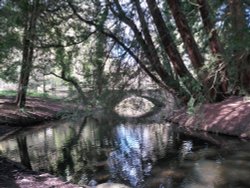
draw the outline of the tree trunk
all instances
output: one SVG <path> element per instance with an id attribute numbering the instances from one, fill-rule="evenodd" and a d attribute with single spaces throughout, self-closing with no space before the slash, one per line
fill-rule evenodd
<path id="1" fill-rule="evenodd" d="M 200 69 L 203 67 L 204 63 L 204 59 L 201 54 L 198 45 L 195 40 L 193 36 L 192 32 L 188 24 L 188 22 L 184 14 L 181 9 L 181 5 L 179 0 L 166 0 L 169 6 L 173 16 L 175 20 L 176 25 L 183 41 L 192 64 L 197 74 L 203 85 L 204 92 L 209 101 L 211 99 L 214 97 L 214 92 L 211 92 L 210 88 L 213 88 L 213 77 L 209 77 L 209 75 L 208 71 L 204 69 L 205 70 Z"/>
<path id="2" fill-rule="evenodd" d="M 150 32 L 148 28 L 148 25 L 145 19 L 140 3 L 138 0 L 133 1 L 135 2 L 136 8 L 139 16 L 139 20 L 141 24 L 142 30 L 145 40 L 144 44 L 143 42 L 142 44 L 142 48 L 143 48 L 146 55 L 153 68 L 160 76 L 164 82 L 171 85 L 169 82 L 170 79 L 175 79 L 169 74 L 166 78 L 166 74 L 168 74 L 162 65 L 159 58 L 157 50 L 150 34 Z M 179 85 L 178 87 L 180 87 Z M 178 90 L 180 90 L 179 88 Z M 170 71 L 171 73 L 171 70 Z"/>
<path id="3" fill-rule="evenodd" d="M 165 89 L 169 92 L 176 96 L 181 94 L 187 96 L 188 96 L 188 94 L 185 89 L 184 91 L 183 89 L 178 82 L 179 81 L 172 76 L 173 75 L 165 74 L 164 68 L 163 66 L 161 70 L 161 66 L 156 62 L 155 61 L 153 57 L 156 56 L 158 57 L 157 53 L 151 55 L 150 51 L 146 43 L 141 35 L 141 33 L 137 28 L 133 21 L 122 14 L 124 13 L 120 11 L 116 12 L 112 7 L 112 3 L 108 0 L 107 0 L 107 4 L 110 9 L 114 15 L 118 17 L 122 22 L 126 24 L 131 28 L 135 35 L 135 37 L 137 41 L 142 49 L 144 54 L 145 54 L 146 60 L 142 59 L 141 59 L 133 52 L 131 48 L 126 45 L 115 33 L 113 33 L 106 29 L 100 28 L 99 25 L 92 21 L 87 20 L 80 15 L 77 11 L 75 6 L 71 3 L 69 1 L 69 5 L 73 11 L 73 12 L 80 20 L 89 25 L 94 26 L 96 27 L 98 31 L 99 31 L 108 37 L 112 39 L 118 44 L 126 51 L 130 54 L 130 55 L 140 66 L 153 81 L 158 84 L 161 88 Z M 119 0 L 114 3 L 119 6 Z M 146 62 L 151 66 L 149 66 L 144 62 Z"/>
<path id="4" fill-rule="evenodd" d="M 233 49 L 236 51 L 243 50 L 245 49 L 243 45 L 244 45 L 244 41 L 248 39 L 250 37 L 246 35 L 247 31 L 247 25 L 245 16 L 245 12 L 242 0 L 228 0 L 230 20 L 233 34 L 233 40 L 236 44 L 237 49 Z"/>
<path id="5" fill-rule="evenodd" d="M 192 64 L 197 73 L 201 70 L 200 69 L 204 64 L 204 60 L 200 52 L 197 44 L 194 38 L 191 30 L 188 24 L 188 22 L 185 15 L 184 14 L 181 9 L 181 5 L 179 0 L 166 0 L 169 6 L 173 16 L 175 20 L 176 25 L 183 41 L 188 53 Z"/>
<path id="6" fill-rule="evenodd" d="M 62 79 L 67 82 L 72 84 L 77 91 L 79 96 L 83 103 L 87 103 L 87 98 L 84 93 L 79 83 L 76 78 L 69 76 L 64 75 L 66 74 L 61 74 L 63 75 L 59 77 Z M 52 73 L 54 75 L 58 77 L 60 76 L 58 76 Z"/>
<path id="7" fill-rule="evenodd" d="M 155 0 L 146 0 L 148 6 L 151 14 L 153 18 L 154 24 L 155 24 L 159 34 L 160 39 L 165 51 L 169 58 L 174 68 L 174 70 L 179 77 L 181 77 L 184 84 L 186 88 L 190 91 L 191 95 L 195 98 L 202 93 L 200 89 L 195 89 L 200 87 L 193 87 L 196 86 L 200 86 L 199 82 L 193 78 L 192 74 L 190 73 L 185 65 L 177 48 L 165 24 L 165 22 Z"/>
<path id="8" fill-rule="evenodd" d="M 26 36 L 24 36 L 24 38 L 23 57 L 21 69 L 19 81 L 18 90 L 16 101 L 17 105 L 19 108 L 23 108 L 25 106 L 27 89 L 28 88 L 29 78 L 31 70 L 32 64 L 33 51 L 33 47 L 29 38 L 28 40 Z"/>
<path id="9" fill-rule="evenodd" d="M 104 34 L 99 32 L 99 34 L 97 37 L 95 47 L 96 50 L 95 51 L 94 62 L 93 62 L 95 66 L 95 80 L 96 88 L 98 96 L 102 96 L 101 95 L 103 91 L 103 87 L 105 83 L 105 75 L 104 70 L 106 58 L 106 48 L 107 38 Z M 108 8 L 106 5 L 104 12 L 101 14 L 99 26 L 102 30 L 103 29 L 108 17 Z M 96 6 L 98 10 L 100 8 L 100 4 Z"/>
<path id="10" fill-rule="evenodd" d="M 74 86 L 78 93 L 82 101 L 82 102 L 87 103 L 87 99 L 80 85 L 77 80 L 71 77 L 69 78 L 64 78 L 64 80 L 70 83 Z"/>
<path id="11" fill-rule="evenodd" d="M 211 16 L 209 11 L 209 7 L 206 0 L 197 0 L 198 6 L 199 4 L 199 9 L 203 24 L 206 31 L 209 36 L 209 46 L 212 53 L 217 59 L 216 65 L 216 69 L 215 75 L 211 76 L 213 79 L 217 79 L 215 78 L 218 77 L 218 80 L 214 80 L 214 84 L 211 88 L 210 90 L 211 94 L 209 95 L 213 96 L 210 100 L 211 102 L 215 101 L 219 101 L 224 99 L 226 94 L 227 94 L 228 88 L 228 82 L 226 70 L 226 65 L 224 61 L 222 56 L 223 54 L 223 49 L 218 37 L 216 29 L 214 28 L 214 24 L 211 19 Z"/>
<path id="12" fill-rule="evenodd" d="M 28 86 L 29 81 L 30 73 L 32 69 L 32 65 L 34 49 L 34 45 L 36 25 L 38 14 L 38 10 L 39 0 L 35 0 L 32 5 L 27 5 L 32 7 L 30 12 L 27 13 L 27 19 L 24 30 L 23 39 L 23 47 L 22 62 L 20 75 L 18 89 L 16 100 L 16 103 L 19 108 L 21 108 L 25 107 L 26 97 Z"/>
<path id="13" fill-rule="evenodd" d="M 233 66 L 234 71 L 237 70 L 234 78 L 236 82 L 234 83 L 235 85 L 235 89 L 237 89 L 242 88 L 245 92 L 250 93 L 250 86 L 249 82 L 250 74 L 250 66 L 248 62 L 249 62 L 250 55 L 248 51 L 247 51 L 245 47 L 250 45 L 245 42 L 249 41 L 249 34 L 246 21 L 244 5 L 242 0 L 228 0 L 230 20 L 232 32 L 232 37 L 231 39 L 233 44 L 233 50 L 232 48 L 233 55 L 232 59 L 233 63 L 232 68 Z"/>
<path id="14" fill-rule="evenodd" d="M 62 69 L 61 72 L 61 76 L 58 75 L 52 72 L 49 74 L 51 74 L 69 83 L 71 83 L 76 90 L 82 102 L 82 103 L 86 104 L 87 102 L 87 98 L 84 93 L 77 79 L 73 77 L 66 74 L 67 71 L 65 65 L 64 67 L 64 62 L 61 62 L 60 64 Z"/>
<path id="15" fill-rule="evenodd" d="M 118 12 L 115 11 L 110 2 L 109 4 L 110 8 L 113 14 L 118 17 L 121 21 L 128 25 L 134 33 L 136 39 L 140 45 L 149 63 L 152 67 L 152 68 L 158 75 L 164 83 L 165 84 L 178 93 L 184 92 L 175 78 L 168 74 L 166 70 L 165 71 L 160 61 L 158 54 L 156 50 L 154 50 L 154 45 L 152 45 L 149 38 L 146 39 L 146 42 L 143 38 L 141 33 L 134 22 L 129 18 L 126 16 L 121 7 L 118 0 L 114 0 L 114 2 L 118 11 Z M 143 65 L 141 61 L 139 61 L 144 70 L 148 69 Z M 156 77 L 153 78 L 157 78 L 157 75 Z M 142 28 L 145 29 L 145 28 L 146 27 Z"/>

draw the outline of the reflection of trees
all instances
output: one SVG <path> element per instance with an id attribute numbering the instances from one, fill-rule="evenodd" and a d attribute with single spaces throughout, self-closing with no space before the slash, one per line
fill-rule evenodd
<path id="1" fill-rule="evenodd" d="M 249 147 L 249 144 L 242 148 L 242 143 L 238 140 L 222 140 L 215 138 L 206 139 L 219 146 L 221 146 L 217 143 L 230 144 L 233 150 L 229 152 L 227 148 L 221 148 L 220 155 L 218 159 L 218 151 L 210 142 L 194 138 L 193 135 L 184 135 L 179 132 L 168 131 L 169 128 L 164 124 L 118 124 L 107 117 L 109 121 L 98 120 L 88 117 L 83 123 L 78 125 L 69 124 L 60 124 L 60 126 L 29 134 L 26 138 L 23 133 L 14 140 L 3 141 L 1 146 L 3 146 L 3 153 L 8 157 L 15 158 L 17 161 L 20 157 L 23 164 L 31 168 L 30 164 L 32 161 L 32 168 L 38 170 L 44 170 L 57 173 L 68 180 L 72 180 L 76 183 L 86 184 L 92 179 L 96 180 L 98 183 L 107 182 L 108 180 L 128 184 L 133 187 L 189 187 L 202 186 L 211 187 L 214 183 L 219 186 L 226 187 L 243 183 L 249 184 L 244 176 L 248 177 L 249 165 L 248 167 L 249 152 L 246 152 Z M 234 176 L 236 171 L 243 175 L 238 178 Z M 234 151 L 240 146 L 241 149 L 237 149 L 238 153 Z M 50 171 L 50 164 L 54 170 Z"/>
<path id="2" fill-rule="evenodd" d="M 20 135 L 16 137 L 17 142 L 18 146 L 19 153 L 21 162 L 23 165 L 30 169 L 32 169 L 32 168 L 29 155 L 28 150 L 27 144 L 27 140 L 26 136 L 22 135 Z"/>
<path id="3" fill-rule="evenodd" d="M 105 148 L 110 148 L 110 145 L 115 145 L 111 143 L 112 137 L 107 137 L 108 132 L 111 134 L 107 126 L 99 125 L 99 121 L 95 119 L 90 117 L 86 117 L 82 123 L 79 128 L 73 127 L 66 132 L 71 132 L 66 140 L 66 141 L 60 148 L 61 157 L 57 158 L 56 167 L 57 174 L 64 178 L 68 180 L 71 179 L 76 183 L 87 183 L 93 178 L 99 181 L 106 181 L 108 177 L 106 169 L 107 152 Z"/>
<path id="4" fill-rule="evenodd" d="M 108 121 L 99 120 L 88 117 L 80 125 L 66 124 L 27 135 L 27 140 L 24 134 L 16 137 L 16 141 L 11 140 L 3 142 L 6 147 L 3 151 L 7 156 L 18 159 L 20 157 L 23 164 L 31 169 L 31 161 L 33 169 L 49 171 L 61 176 L 68 180 L 72 180 L 75 183 L 86 184 L 92 179 L 100 183 L 110 180 L 122 183 L 129 184 L 133 187 L 181 187 L 185 185 L 192 186 L 203 184 L 210 185 L 206 178 L 206 173 L 210 173 L 214 174 L 209 181 L 219 184 L 221 182 L 216 182 L 218 177 L 224 180 L 228 181 L 230 174 L 228 171 L 225 172 L 225 166 L 215 162 L 218 153 L 213 151 L 210 144 L 203 140 L 197 139 L 189 135 L 184 135 L 178 132 L 167 131 L 170 129 L 164 124 L 118 124 L 107 117 Z M 239 170 L 239 164 L 237 163 L 240 174 L 250 169 L 242 167 L 247 163 L 242 163 Z M 234 146 L 238 146 L 240 142 L 235 142 Z M 235 178 L 230 182 L 235 183 Z M 226 168 L 232 169 L 232 165 Z M 206 168 L 210 165 L 213 168 Z M 191 178 L 192 182 L 187 183 Z M 232 160 L 229 161 L 236 165 Z M 233 150 L 229 155 L 233 154 Z M 30 143 L 28 148 L 27 143 Z"/>
<path id="5" fill-rule="evenodd" d="M 114 144 L 113 141 L 112 133 L 109 128 L 109 124 L 103 124 L 105 123 L 100 124 L 98 120 L 91 117 L 87 117 L 84 129 L 82 133 L 81 138 L 75 148 L 75 151 L 78 155 L 76 160 L 79 161 L 76 167 L 78 169 L 74 175 L 74 179 L 80 181 L 80 183 L 88 183 L 91 179 L 95 179 L 99 183 L 106 182 L 109 177 L 107 169 L 107 155 Z"/>
<path id="6" fill-rule="evenodd" d="M 66 170 L 68 169 L 70 173 L 70 174 L 74 173 L 74 161 L 72 157 L 72 153 L 73 147 L 78 143 L 78 139 L 79 140 L 84 126 L 86 122 L 86 118 L 84 118 L 84 120 L 81 124 L 79 129 L 78 132 L 73 128 L 70 129 L 70 136 L 62 147 L 61 150 L 62 156 L 57 162 L 57 171 L 59 175 L 65 178 L 66 178 L 67 175 Z"/>
<path id="7" fill-rule="evenodd" d="M 54 173 L 52 164 L 50 163 L 49 154 L 50 156 L 49 151 L 50 153 L 49 149 L 49 145 L 48 143 L 49 139 L 47 134 L 46 133 L 46 129 L 43 130 L 44 139 L 43 144 L 44 142 L 44 148 L 43 146 L 44 150 L 44 160 L 48 163 L 46 163 L 49 169 L 50 174 L 51 173 Z"/>

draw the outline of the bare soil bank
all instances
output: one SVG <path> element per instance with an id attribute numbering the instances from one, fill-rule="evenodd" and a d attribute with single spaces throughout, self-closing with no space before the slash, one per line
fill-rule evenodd
<path id="1" fill-rule="evenodd" d="M 210 132 L 235 136 L 250 139 L 250 99 L 245 97 L 237 97 L 235 96 L 218 103 L 210 104 L 205 104 L 198 108 L 196 110 L 194 114 L 188 114 L 186 108 L 177 111 L 173 114 L 169 120 L 170 121 L 177 124 L 179 127 L 192 130 L 196 130 Z"/>
<path id="2" fill-rule="evenodd" d="M 46 120 L 52 119 L 57 117 L 59 112 L 65 109 L 65 104 L 53 101 L 48 99 L 48 100 L 33 97 L 29 97 L 27 98 L 26 107 L 23 109 L 19 109 L 17 108 L 13 97 L 0 97 L 0 125 L 24 126 L 32 125 L 32 124 Z"/>
<path id="3" fill-rule="evenodd" d="M 191 115 L 187 113 L 187 109 L 184 108 L 175 112 L 173 116 L 169 120 L 175 123 L 179 126 L 187 130 L 198 130 L 242 137 L 250 139 L 250 101 L 242 97 L 232 97 L 222 102 L 213 104 L 205 104 L 196 110 L 196 113 Z M 18 110 L 13 102 L 13 98 L 0 97 L 0 139 L 18 130 L 20 127 L 33 125 L 36 123 L 60 117 L 59 114 L 67 108 L 70 112 L 71 106 L 57 102 L 48 101 L 36 98 L 28 98 L 27 103 L 27 107 L 24 111 Z M 56 187 L 65 188 L 77 188 L 79 186 L 64 182 L 58 178 L 51 175 L 32 171 L 27 169 L 18 163 L 9 160 L 2 157 L 0 157 L 0 187 L 5 188 L 31 188 L 35 187 L 48 188 Z"/>
<path id="4" fill-rule="evenodd" d="M 56 102 L 48 99 L 48 100 L 32 97 L 27 98 L 26 107 L 23 109 L 18 109 L 15 104 L 13 97 L 0 97 L 0 140 L 13 133 L 21 128 L 34 125 L 38 123 L 54 119 L 58 119 L 62 114 L 70 113 L 73 111 L 71 106 L 62 102 Z"/>
<path id="5" fill-rule="evenodd" d="M 61 114 L 65 113 L 69 113 L 72 111 L 72 107 L 70 105 L 57 102 L 49 100 L 45 100 L 37 98 L 28 98 L 27 100 L 26 109 L 17 109 L 13 97 L 0 97 L 0 141 L 24 127 L 38 124 L 45 121 L 59 118 Z M 78 188 L 79 186 L 69 183 L 65 182 L 58 178 L 46 173 L 36 172 L 28 169 L 23 166 L 19 163 L 12 161 L 0 156 L 0 187 L 3 188 L 54 188 Z"/>

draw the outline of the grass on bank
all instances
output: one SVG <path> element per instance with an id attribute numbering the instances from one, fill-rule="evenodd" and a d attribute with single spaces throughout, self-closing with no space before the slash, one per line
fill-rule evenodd
<path id="1" fill-rule="evenodd" d="M 16 94 L 17 92 L 13 90 L 0 90 L 0 95 L 1 97 L 6 96 L 11 97 L 12 96 L 16 96 Z"/>
<path id="2" fill-rule="evenodd" d="M 58 100 L 62 98 L 59 97 L 54 95 L 50 95 L 47 93 L 41 93 L 33 91 L 29 91 L 27 94 L 27 96 L 32 97 L 36 97 L 46 99 Z M 13 97 L 17 95 L 17 92 L 14 90 L 0 90 L 0 97 Z"/>

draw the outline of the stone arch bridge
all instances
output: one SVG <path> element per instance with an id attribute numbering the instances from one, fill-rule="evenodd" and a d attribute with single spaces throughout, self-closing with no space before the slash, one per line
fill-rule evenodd
<path id="1" fill-rule="evenodd" d="M 133 97 L 139 97 L 147 100 L 151 102 L 157 107 L 161 107 L 165 106 L 165 100 L 163 91 L 158 89 L 137 90 L 136 90 L 135 89 L 131 90 L 116 90 L 110 91 L 110 93 L 107 97 L 107 102 L 110 107 L 114 107 L 116 106 L 122 101 L 128 98 Z"/>

